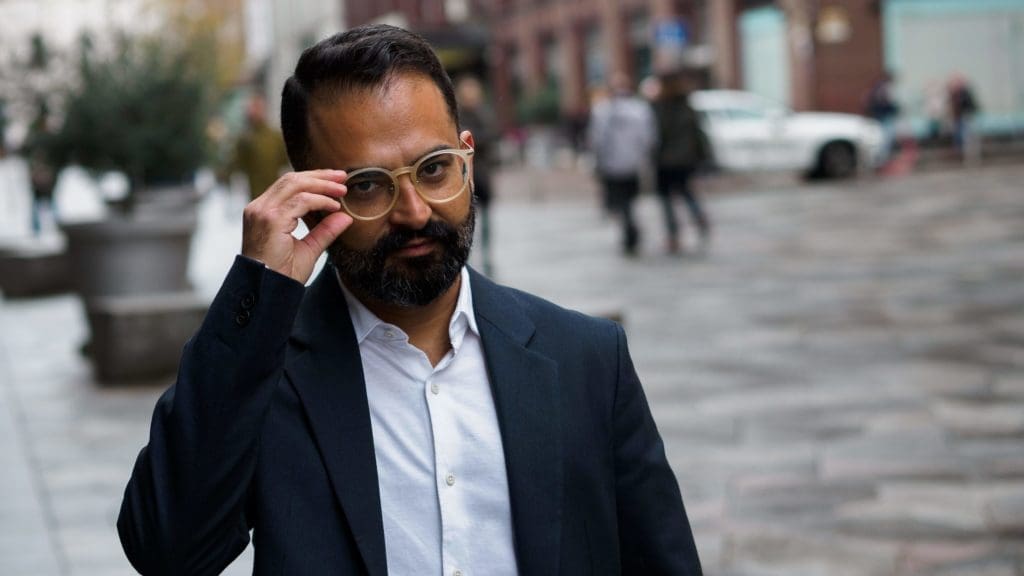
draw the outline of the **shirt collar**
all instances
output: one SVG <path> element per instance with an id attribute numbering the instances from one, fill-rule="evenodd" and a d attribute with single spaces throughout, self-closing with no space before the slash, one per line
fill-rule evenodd
<path id="1" fill-rule="evenodd" d="M 464 266 L 460 273 L 461 281 L 456 306 L 449 323 L 449 336 L 454 350 L 459 350 L 467 329 L 479 337 L 479 332 L 473 309 L 472 293 L 468 269 Z M 358 343 L 361 344 L 378 326 L 387 325 L 371 311 L 349 291 L 335 269 L 335 276 L 346 300 Z"/>

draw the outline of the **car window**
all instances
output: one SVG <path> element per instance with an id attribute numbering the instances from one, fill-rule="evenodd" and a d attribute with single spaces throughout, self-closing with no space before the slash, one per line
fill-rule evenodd
<path id="1" fill-rule="evenodd" d="M 763 109 L 734 107 L 726 110 L 728 117 L 734 120 L 754 120 L 763 119 L 767 116 Z"/>
<path id="2" fill-rule="evenodd" d="M 707 110 L 698 110 L 697 112 L 702 121 L 721 121 L 729 118 L 725 111 L 718 109 L 709 109 Z"/>

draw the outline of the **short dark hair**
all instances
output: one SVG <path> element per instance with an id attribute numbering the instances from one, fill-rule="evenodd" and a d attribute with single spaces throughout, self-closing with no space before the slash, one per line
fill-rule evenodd
<path id="1" fill-rule="evenodd" d="M 281 111 L 281 126 L 290 162 L 296 170 L 307 170 L 312 168 L 311 148 L 308 119 L 309 103 L 315 99 L 335 98 L 350 90 L 383 86 L 398 73 L 417 73 L 429 77 L 437 86 L 444 97 L 454 124 L 459 125 L 458 110 L 452 82 L 430 45 L 419 35 L 393 26 L 378 24 L 357 27 L 322 40 L 302 53 L 293 74 L 285 83 L 282 94 Z"/>

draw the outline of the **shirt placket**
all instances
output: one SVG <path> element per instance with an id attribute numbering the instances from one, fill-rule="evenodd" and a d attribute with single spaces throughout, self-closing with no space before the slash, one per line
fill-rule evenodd
<path id="1" fill-rule="evenodd" d="M 450 354 L 441 361 L 425 383 L 424 392 L 426 396 L 434 443 L 435 475 L 441 520 L 442 572 L 443 576 L 468 576 L 462 567 L 464 560 L 459 544 L 460 524 L 459 520 L 461 487 L 459 449 L 455 429 L 452 425 L 456 416 L 453 412 L 450 397 L 452 390 L 446 384 L 445 374 L 454 356 Z"/>

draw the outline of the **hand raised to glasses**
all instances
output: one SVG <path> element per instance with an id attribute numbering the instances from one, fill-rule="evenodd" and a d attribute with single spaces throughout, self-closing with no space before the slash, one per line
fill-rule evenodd
<path id="1" fill-rule="evenodd" d="M 344 183 L 348 174 L 338 170 L 314 170 L 284 174 L 261 195 L 247 205 L 243 212 L 243 231 L 242 254 L 262 262 L 270 268 L 303 284 L 309 279 L 317 260 L 330 244 L 352 224 L 353 220 L 342 208 L 338 199 L 348 191 Z M 307 235 L 300 239 L 292 236 L 300 218 L 311 217 L 315 211 L 326 214 L 320 219 L 305 218 L 311 229 Z"/>

